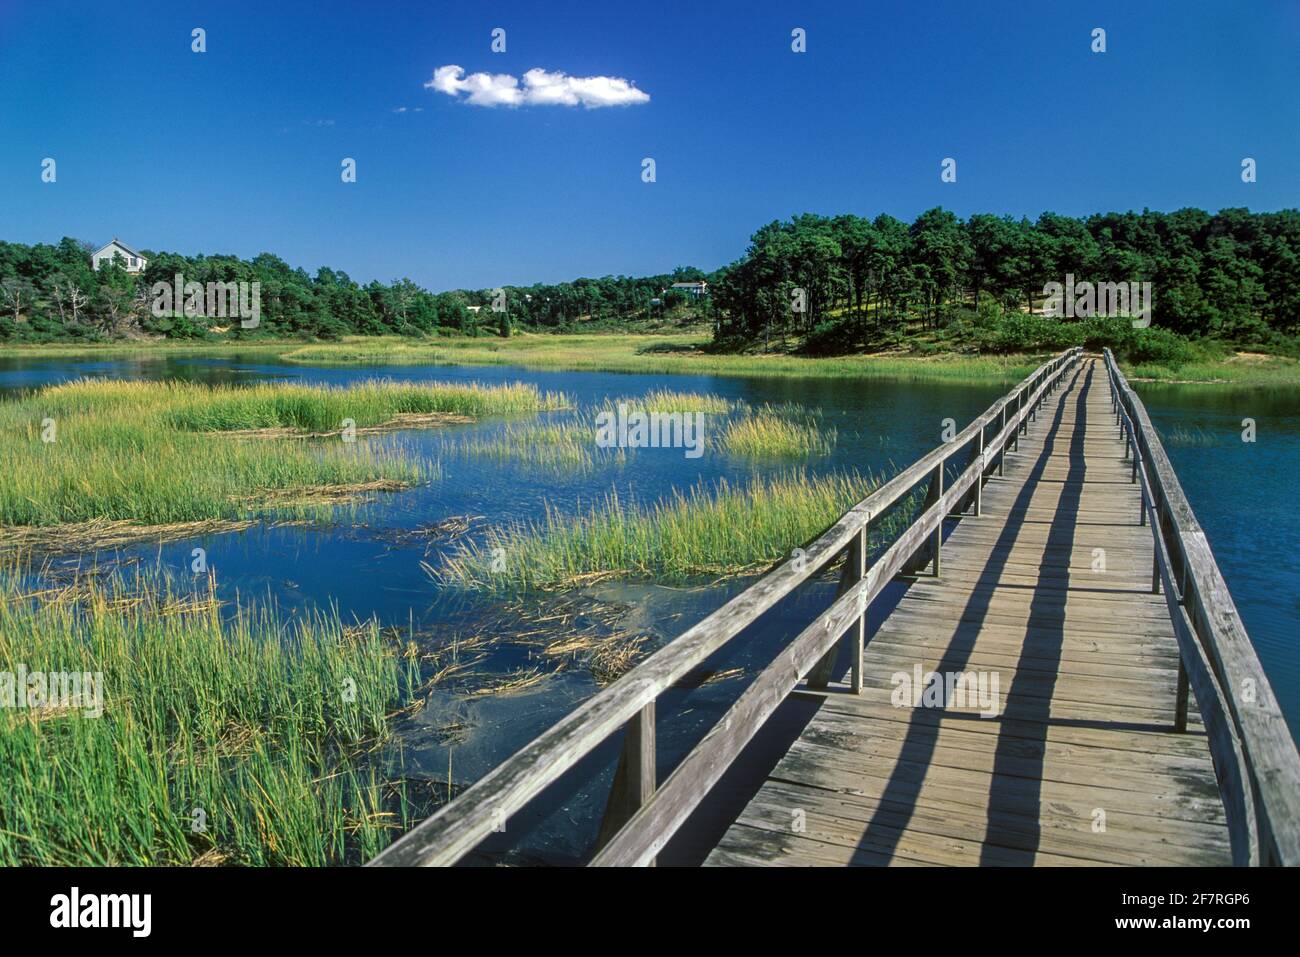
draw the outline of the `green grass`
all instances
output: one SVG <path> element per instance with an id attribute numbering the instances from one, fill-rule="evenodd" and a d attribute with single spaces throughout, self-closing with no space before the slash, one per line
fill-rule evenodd
<path id="1" fill-rule="evenodd" d="M 1300 387 L 1300 360 L 1279 356 L 1271 356 L 1252 353 L 1240 353 L 1221 360 L 1189 363 L 1177 366 L 1152 363 L 1124 364 L 1125 375 L 1134 382 L 1149 381 L 1175 383 L 1229 385 L 1245 387 L 1278 387 L 1289 388 Z"/>
<path id="2" fill-rule="evenodd" d="M 209 386 L 177 382 L 128 382 L 84 380 L 41 390 L 31 396 L 0 403 L 0 509 L 0 525 L 52 526 L 100 519 L 162 525 L 216 519 L 239 519 L 271 509 L 301 516 L 324 517 L 331 507 L 311 500 L 292 502 L 295 493 L 383 484 L 394 487 L 436 477 L 438 468 L 364 441 L 345 442 L 340 438 L 310 442 L 240 438 L 210 433 L 243 429 L 338 430 L 346 417 L 362 428 L 409 414 L 503 415 L 563 405 L 563 398 L 518 385 L 496 387 L 373 383 L 342 389 L 289 385 L 259 385 L 247 388 Z"/>
<path id="3" fill-rule="evenodd" d="M 559 588 L 604 577 L 627 577 L 679 583 L 704 575 L 738 574 L 771 564 L 816 537 L 877 486 L 876 480 L 853 473 L 813 479 L 798 471 L 788 475 L 755 480 L 741 488 L 722 480 L 711 486 L 699 485 L 652 505 L 624 501 L 613 492 L 585 513 L 570 516 L 549 508 L 545 521 L 491 530 L 482 542 L 469 544 L 447 559 L 441 574 L 446 584 L 508 592 Z"/>
<path id="4" fill-rule="evenodd" d="M 102 342 L 69 341 L 46 343 L 5 343 L 6 357 L 50 359 L 105 358 L 125 357 L 140 358 L 165 358 L 169 357 L 253 355 L 272 358 L 288 350 L 303 346 L 302 340 L 276 340 L 272 339 L 240 340 L 234 339 L 214 340 L 155 339 Z"/>
<path id="5" fill-rule="evenodd" d="M 519 383 L 490 386 L 476 384 L 456 385 L 439 383 L 413 384 L 379 380 L 341 388 L 265 383 L 244 387 L 220 387 L 201 389 L 175 382 L 143 384 L 163 394 L 157 399 L 170 405 L 166 421 L 180 428 L 196 431 L 225 431 L 284 428 L 310 432 L 338 431 L 346 419 L 359 428 L 379 426 L 403 416 L 433 415 L 480 416 L 521 414 L 563 408 L 567 403 L 563 395 L 540 392 L 535 386 Z"/>
<path id="6" fill-rule="evenodd" d="M 353 336 L 327 343 L 263 340 L 200 342 L 9 344 L 6 353 L 15 358 L 84 358 L 257 355 L 305 364 L 396 364 L 517 365 L 531 368 L 666 374 L 705 374 L 751 376 L 797 376 L 835 378 L 870 378 L 1010 384 L 1024 377 L 1045 359 L 1045 353 L 994 355 L 955 354 L 941 343 L 930 343 L 940 351 L 923 355 L 877 354 L 816 358 L 779 353 L 758 355 L 716 354 L 707 351 L 709 336 L 702 332 L 648 333 L 607 333 L 561 334 L 519 333 L 509 339 L 490 337 L 440 337 L 427 339 Z M 1125 367 L 1137 379 L 1291 387 L 1300 384 L 1300 362 L 1280 356 L 1258 357 L 1245 353 L 1220 361 L 1195 362 L 1179 366 L 1145 362 Z"/>
<path id="7" fill-rule="evenodd" d="M 621 404 L 626 405 L 630 411 L 653 413 L 696 413 L 712 415 L 724 415 L 745 407 L 743 402 L 705 393 L 676 391 L 667 389 L 656 389 L 636 398 L 608 399 L 602 407 L 607 411 L 614 410 Z"/>
<path id="8" fill-rule="evenodd" d="M 822 425 L 816 416 L 793 417 L 788 414 L 781 414 L 770 408 L 762 408 L 752 414 L 733 419 L 726 425 L 721 434 L 719 444 L 726 453 L 751 459 L 806 458 L 830 454 L 837 437 L 836 429 Z"/>
<path id="9" fill-rule="evenodd" d="M 707 351 L 709 335 L 696 332 L 656 334 L 635 333 L 517 334 L 508 339 L 489 337 L 442 337 L 425 339 L 356 336 L 329 343 L 276 342 L 263 340 L 195 343 L 183 342 L 35 345 L 7 346 L 12 357 L 65 358 L 159 357 L 199 355 L 226 356 L 249 353 L 305 364 L 393 364 L 516 365 L 529 368 L 664 374 L 708 374 L 746 376 L 852 378 L 898 378 L 925 381 L 1008 383 L 1020 380 L 1041 362 L 1041 356 L 982 356 L 948 355 L 920 357 L 877 355 L 813 358 L 779 353 L 763 355 L 714 354 Z"/>
<path id="10" fill-rule="evenodd" d="M 822 426 L 820 416 L 797 405 L 764 406 L 756 410 L 744 402 L 701 393 L 685 393 L 657 390 L 639 399 L 608 399 L 596 411 L 609 413 L 622 404 L 630 412 L 702 414 L 706 416 L 703 435 L 707 450 L 754 460 L 804 458 L 827 455 L 838 437 L 835 428 Z M 636 448 L 603 449 L 596 445 L 596 412 L 586 412 L 559 419 L 507 423 L 489 434 L 471 436 L 458 444 L 461 454 L 520 464 L 526 467 L 559 474 L 587 474 L 599 463 L 625 464 Z"/>
<path id="11" fill-rule="evenodd" d="M 1024 377 L 1040 363 L 1037 357 L 1015 356 L 909 358 L 894 356 L 857 356 L 814 358 L 784 354 L 756 355 L 714 354 L 704 351 L 709 337 L 698 334 L 580 334 L 566 335 L 520 334 L 507 339 L 453 338 L 422 341 L 387 337 L 347 339 L 343 342 L 303 346 L 285 352 L 281 358 L 303 363 L 412 363 L 518 365 L 523 367 L 664 374 L 708 374 L 754 376 L 799 376 L 841 378 L 879 377 L 945 381 L 1012 382 Z"/>
<path id="12" fill-rule="evenodd" d="M 139 587 L 82 582 L 71 594 L 24 596 L 12 567 L 0 570 L 0 671 L 102 672 L 102 715 L 83 709 L 0 708 L 0 761 L 6 772 L 0 794 L 0 866 L 184 865 L 197 860 L 244 865 L 324 865 L 362 862 L 384 847 L 412 817 L 404 788 L 389 786 L 382 756 L 392 754 L 392 715 L 418 693 L 418 671 L 370 624 L 345 630 L 333 615 L 288 622 L 267 611 L 243 611 L 227 623 L 210 593 L 179 600 L 155 582 Z"/>
<path id="13" fill-rule="evenodd" d="M 496 461 L 517 463 L 529 468 L 552 473 L 587 474 L 600 462 L 626 463 L 628 456 L 637 450 L 630 448 L 603 449 L 596 445 L 597 428 L 596 414 L 616 411 L 619 405 L 625 405 L 629 411 L 668 413 L 698 413 L 706 415 L 725 415 L 745 407 L 744 403 L 709 394 L 658 389 L 636 398 L 608 398 L 596 410 L 576 414 L 560 420 L 546 419 L 528 422 L 509 422 L 491 434 L 474 436 L 460 443 L 459 450 L 463 455 L 486 457 Z"/>
<path id="14" fill-rule="evenodd" d="M 628 449 L 603 450 L 595 445 L 596 426 L 592 415 L 575 415 L 563 421 L 543 420 L 532 422 L 509 422 L 490 434 L 472 436 L 460 442 L 457 448 L 462 455 L 473 458 L 485 458 L 493 461 L 517 463 L 528 468 L 550 473 L 571 475 L 586 474 L 593 468 L 601 455 L 622 462 L 626 460 Z"/>

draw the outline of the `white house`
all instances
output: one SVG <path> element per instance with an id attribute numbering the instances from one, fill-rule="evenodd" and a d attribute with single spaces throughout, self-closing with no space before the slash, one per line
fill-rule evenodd
<path id="1" fill-rule="evenodd" d="M 708 295 L 707 282 L 703 281 L 695 282 L 676 282 L 672 284 L 671 289 L 681 292 L 692 298 L 696 299 L 704 297 Z"/>
<path id="2" fill-rule="evenodd" d="M 127 273 L 139 273 L 144 271 L 147 265 L 147 259 L 114 238 L 111 242 L 92 254 L 92 268 L 98 272 L 102 265 L 111 264 L 116 257 L 120 256 L 122 260 L 121 264 Z"/>

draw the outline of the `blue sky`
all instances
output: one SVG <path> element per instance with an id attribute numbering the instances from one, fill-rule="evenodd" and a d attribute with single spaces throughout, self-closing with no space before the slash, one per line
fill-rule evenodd
<path id="1" fill-rule="evenodd" d="M 340 268 L 359 281 L 407 276 L 434 289 L 555 281 L 585 275 L 656 273 L 689 263 L 709 270 L 737 258 L 758 225 L 801 212 L 891 214 L 908 220 L 930 206 L 1035 216 L 1045 209 L 1076 215 L 1118 209 L 1245 206 L 1265 211 L 1300 205 L 1300 4 L 1293 0 L 1238 2 L 944 2 L 510 3 L 262 2 L 97 4 L 0 0 L 0 240 L 52 243 L 64 235 L 188 253 L 278 254 L 295 266 Z M 650 101 L 630 106 L 476 106 L 424 86 L 438 66 L 519 76 L 532 69 L 630 80 Z M 1258 161 L 1258 183 L 1242 184 L 1239 164 L 1246 155 Z M 957 159 L 957 183 L 939 181 L 942 158 Z M 1092 28 L 1107 29 L 1107 53 L 1090 52 Z M 357 160 L 357 183 L 339 180 L 343 157 Z M 44 157 L 57 159 L 57 183 L 40 182 Z M 190 52 L 194 26 L 207 32 L 207 53 Z M 807 53 L 790 51 L 794 27 L 807 30 Z M 506 53 L 491 53 L 491 30 L 506 29 Z M 655 158 L 657 182 L 641 182 L 642 158 Z"/>

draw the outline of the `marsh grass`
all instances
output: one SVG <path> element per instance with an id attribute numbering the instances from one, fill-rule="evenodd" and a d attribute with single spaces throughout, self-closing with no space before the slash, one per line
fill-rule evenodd
<path id="1" fill-rule="evenodd" d="M 877 480 L 853 472 L 812 479 L 799 470 L 788 475 L 755 479 L 741 487 L 722 480 L 712 485 L 700 484 L 655 503 L 626 502 L 614 491 L 584 513 L 569 516 L 549 507 L 544 521 L 491 529 L 481 542 L 467 542 L 446 559 L 436 574 L 444 584 L 506 592 L 564 588 L 609 578 L 635 578 L 681 583 L 704 576 L 729 576 L 754 571 L 784 558 L 825 530 L 878 485 Z"/>
<path id="2" fill-rule="evenodd" d="M 44 444 L 39 435 L 39 407 L 0 407 L 0 469 L 7 477 L 0 489 L 0 525 L 53 526 L 97 520 L 128 521 L 148 526 L 164 526 L 215 519 L 243 520 L 253 512 L 274 508 L 269 502 L 277 496 L 325 488 L 365 487 L 379 480 L 406 486 L 422 479 L 427 470 L 395 453 L 361 446 L 308 447 L 298 443 L 252 443 L 167 430 L 146 413 L 139 419 L 122 419 L 109 414 L 72 414 L 59 421 L 58 441 Z M 327 518 L 330 505 L 301 501 L 297 504 L 277 507 L 298 517 Z"/>
<path id="3" fill-rule="evenodd" d="M 525 467 L 554 474 L 590 474 L 597 466 L 624 465 L 636 448 L 601 448 L 596 444 L 598 415 L 616 411 L 621 404 L 627 412 L 707 415 L 704 438 L 709 449 L 748 459 L 777 459 L 808 458 L 830 454 L 837 438 L 836 429 L 824 425 L 819 413 L 794 404 L 766 405 L 754 409 L 742 400 L 733 400 L 707 394 L 657 390 L 642 397 L 607 400 L 593 410 L 576 413 L 560 418 L 507 423 L 492 432 L 463 439 L 457 447 L 462 455 L 516 463 Z"/>
<path id="4" fill-rule="evenodd" d="M 710 351 L 710 336 L 703 332 L 665 333 L 585 333 L 563 334 L 519 333 L 509 338 L 455 336 L 423 338 L 348 336 L 337 342 L 306 344 L 299 341 L 231 340 L 198 343 L 186 342 L 19 344 L 8 346 L 15 355 L 64 359 L 171 356 L 269 356 L 302 364 L 394 364 L 515 365 L 532 368 L 664 374 L 698 374 L 843 378 L 898 378 L 928 381 L 1011 383 L 1024 377 L 1041 363 L 1040 355 L 978 356 L 949 354 L 926 357 L 888 354 L 816 358 L 786 354 L 722 354 Z"/>
<path id="5" fill-rule="evenodd" d="M 507 340 L 483 337 L 445 337 L 425 339 L 353 336 L 329 343 L 259 341 L 195 343 L 176 342 L 16 345 L 7 346 L 15 356 L 75 359 L 100 357 L 197 355 L 236 356 L 242 353 L 273 356 L 287 361 L 308 364 L 396 364 L 515 365 L 532 368 L 643 373 L 835 378 L 870 378 L 1008 384 L 1020 380 L 1042 362 L 1043 354 L 1003 355 L 942 354 L 927 356 L 888 354 L 812 357 L 783 354 L 720 354 L 709 350 L 709 336 L 699 332 L 660 334 L 630 333 L 518 334 Z M 1135 380 L 1290 387 L 1300 385 L 1300 360 L 1245 352 L 1224 359 L 1173 366 L 1154 362 L 1125 365 L 1126 375 Z"/>
<path id="6" fill-rule="evenodd" d="M 274 384 L 239 387 L 216 387 L 180 382 L 132 382 L 80 380 L 0 404 L 0 471 L 7 479 L 0 487 L 0 526 L 53 526 L 102 520 L 161 526 L 218 519 L 240 521 L 265 510 L 322 520 L 355 493 L 391 490 L 436 477 L 439 468 L 392 447 L 363 441 L 249 442 L 236 437 L 245 430 L 274 429 L 321 431 L 338 428 L 349 418 L 362 430 L 409 416 L 521 414 L 564 404 L 563 397 L 518 384 L 502 386 L 370 383 L 342 389 Z M 53 421 L 54 441 L 44 441 L 45 423 Z"/>
<path id="7" fill-rule="evenodd" d="M 528 422 L 508 422 L 492 432 L 468 437 L 460 442 L 456 449 L 464 456 L 518 464 L 527 468 L 551 474 L 581 475 L 589 473 L 598 463 L 619 464 L 626 462 L 628 449 L 601 449 L 595 445 L 596 426 L 593 415 L 580 413 L 563 419 L 544 419 Z"/>
<path id="8" fill-rule="evenodd" d="M 792 414 L 787 410 L 783 412 L 765 406 L 751 414 L 734 419 L 727 424 L 720 435 L 719 444 L 722 450 L 729 454 L 752 459 L 805 458 L 828 455 L 833 449 L 837 436 L 836 429 L 824 425 L 816 415 Z"/>
<path id="9" fill-rule="evenodd" d="M 628 410 L 646 413 L 696 413 L 716 415 L 725 415 L 747 407 L 742 400 L 734 400 L 707 393 L 677 391 L 666 389 L 649 390 L 645 395 L 631 398 L 607 399 L 602 406 L 601 411 L 613 411 L 620 405 L 626 406 Z"/>
<path id="10" fill-rule="evenodd" d="M 707 374 L 753 376 L 796 376 L 830 378 L 889 378 L 929 381 L 1012 383 L 1024 377 L 1042 361 L 1038 356 L 981 356 L 949 355 L 930 357 L 871 355 L 818 358 L 781 354 L 737 355 L 708 352 L 709 336 L 697 333 L 651 334 L 588 334 L 519 334 L 507 339 L 452 337 L 425 340 L 349 337 L 340 342 L 285 347 L 280 359 L 313 364 L 398 364 L 407 363 L 509 365 L 536 368 L 663 374 Z"/>
<path id="11" fill-rule="evenodd" d="M 1218 360 L 1171 365 L 1153 362 L 1122 365 L 1127 377 L 1134 382 L 1150 381 L 1177 384 L 1201 384 L 1226 386 L 1292 388 L 1300 386 L 1300 360 L 1286 357 L 1243 352 Z"/>
<path id="12" fill-rule="evenodd" d="M 384 773 L 396 716 L 410 707 L 420 688 L 419 667 L 399 654 L 373 623 L 344 629 L 333 614 L 286 621 L 270 610 L 245 609 L 224 617 L 210 589 L 181 596 L 157 580 L 90 582 L 70 591 L 29 595 L 11 566 L 0 568 L 0 670 L 102 672 L 103 712 L 98 718 L 76 708 L 35 717 L 30 709 L 0 707 L 0 759 L 7 779 L 0 791 L 0 864 L 54 866 L 229 864 L 268 865 L 325 865 L 361 862 L 381 850 L 417 811 L 405 787 Z"/>
<path id="13" fill-rule="evenodd" d="M 560 418 L 546 418 L 525 422 L 510 421 L 490 433 L 472 436 L 460 442 L 458 448 L 462 455 L 518 464 L 529 469 L 556 475 L 587 475 L 600 466 L 623 466 L 636 448 L 602 448 L 595 443 L 598 433 L 597 417 L 601 414 L 613 412 L 622 404 L 629 412 L 729 414 L 744 404 L 709 394 L 658 389 L 636 398 L 610 398 L 595 408 L 570 414 Z"/>
<path id="14" fill-rule="evenodd" d="M 337 388 L 294 384 L 262 383 L 249 386 L 196 388 L 182 383 L 143 383 L 158 389 L 176 389 L 179 394 L 171 399 L 165 421 L 177 427 L 193 431 L 229 432 L 239 430 L 286 429 L 326 435 L 337 433 L 348 419 L 359 429 L 401 423 L 401 417 L 446 415 L 472 418 L 539 412 L 567 407 L 567 399 L 558 393 L 544 393 L 530 384 L 512 383 L 499 385 L 427 383 L 415 384 L 384 380 Z"/>
<path id="15" fill-rule="evenodd" d="M 542 419 L 526 422 L 508 422 L 493 432 L 467 438 L 458 445 L 463 455 L 513 462 L 528 468 L 555 474 L 587 474 L 602 465 L 624 465 L 636 448 L 603 448 L 597 445 L 598 416 L 614 412 L 622 405 L 627 412 L 726 415 L 745 407 L 744 403 L 708 394 L 658 389 L 636 398 L 611 398 L 594 408 L 555 419 Z"/>

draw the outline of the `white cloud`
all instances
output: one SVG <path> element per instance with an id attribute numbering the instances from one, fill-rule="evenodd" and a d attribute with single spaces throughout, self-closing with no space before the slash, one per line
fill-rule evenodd
<path id="1" fill-rule="evenodd" d="M 627 80 L 608 76 L 572 77 L 560 72 L 549 72 L 540 68 L 529 69 L 523 76 L 521 85 L 519 79 L 509 74 L 476 73 L 465 75 L 464 69 L 456 64 L 438 67 L 423 87 L 458 98 L 477 106 L 559 105 L 592 108 L 633 105 L 648 102 L 650 97 Z"/>

